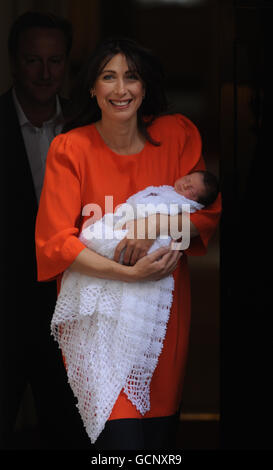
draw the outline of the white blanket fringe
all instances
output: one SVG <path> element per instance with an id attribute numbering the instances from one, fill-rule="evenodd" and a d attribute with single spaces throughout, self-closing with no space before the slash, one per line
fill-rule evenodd
<path id="1" fill-rule="evenodd" d="M 77 405 L 87 433 L 93 444 L 102 431 L 116 401 L 122 389 L 143 416 L 150 408 L 150 383 L 162 349 L 171 307 L 174 282 L 172 275 L 158 281 L 128 283 L 119 281 L 100 279 L 72 272 L 68 269 L 63 276 L 62 283 L 51 324 L 51 331 L 65 358 L 68 380 L 78 403 Z M 83 230 L 79 238 L 92 250 L 113 259 L 115 248 L 126 231 L 114 232 L 107 224 L 106 216 L 99 221 Z M 164 191 L 154 200 L 156 188 L 150 187 L 128 199 L 127 203 L 135 204 L 151 202 L 151 196 L 154 205 L 166 201 L 166 187 L 171 189 L 170 202 L 177 202 L 177 195 L 171 187 L 164 186 Z M 161 240 L 156 239 L 150 252 L 170 243 L 170 239 Z M 193 202 L 179 197 L 179 204 Z M 100 238 L 102 228 L 104 234 L 108 234 L 104 239 Z M 112 235 L 118 234 L 118 238 L 110 238 L 110 231 Z M 192 212 L 197 208 L 196 204 L 191 210 Z M 97 230 L 98 239 L 95 235 Z"/>

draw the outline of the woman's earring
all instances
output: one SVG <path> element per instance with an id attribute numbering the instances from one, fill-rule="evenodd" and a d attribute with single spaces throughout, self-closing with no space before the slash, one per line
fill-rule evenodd
<path id="1" fill-rule="evenodd" d="M 94 89 L 91 89 L 90 94 L 91 98 L 93 99 L 95 97 L 95 93 Z"/>

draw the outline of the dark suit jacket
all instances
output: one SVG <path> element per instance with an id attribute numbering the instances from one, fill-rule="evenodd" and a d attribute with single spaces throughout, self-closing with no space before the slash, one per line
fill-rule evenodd
<path id="1" fill-rule="evenodd" d="M 5 355 L 23 355 L 27 347 L 34 349 L 39 356 L 39 348 L 45 351 L 50 333 L 50 323 L 56 300 L 56 282 L 37 282 L 36 258 L 35 249 L 35 222 L 38 209 L 32 177 L 24 142 L 12 97 L 12 92 L 10 90 L 0 97 L 0 142 L 1 164 L 1 219 L 2 223 L 1 238 L 1 271 L 2 276 L 1 289 L 1 297 L 6 313 L 0 317 L 3 327 Z M 60 103 L 64 105 L 64 99 Z M 33 341 L 34 332 L 36 337 Z"/>
<path id="2" fill-rule="evenodd" d="M 34 311 L 39 303 L 48 301 L 48 307 L 52 309 L 56 298 L 56 283 L 37 283 L 35 247 L 35 222 L 38 208 L 31 171 L 19 123 L 13 102 L 11 90 L 10 90 L 0 97 L 0 115 L 1 131 L 0 138 L 1 163 L 2 217 L 3 231 L 2 258 L 4 266 L 3 279 L 5 303 L 13 304 L 20 309 L 14 312 L 14 320 L 21 323 L 21 327 L 26 324 L 26 317 L 23 322 L 22 308 L 28 308 L 28 316 L 37 315 Z M 42 310 L 46 311 L 47 307 L 40 306 Z"/>
<path id="3" fill-rule="evenodd" d="M 38 209 L 31 171 L 12 96 L 10 90 L 0 97 L 0 162 L 1 218 L 2 224 L 0 249 L 1 281 L 0 352 L 1 377 L 0 396 L 0 447 L 10 440 L 8 435 L 13 430 L 21 398 L 26 382 L 30 383 L 33 392 L 39 424 L 49 448 L 90 448 L 90 444 L 77 411 L 72 391 L 68 384 L 60 350 L 50 334 L 50 323 L 55 305 L 57 293 L 55 282 L 37 282 L 35 247 L 35 222 Z M 64 114 L 68 101 L 60 100 Z"/>

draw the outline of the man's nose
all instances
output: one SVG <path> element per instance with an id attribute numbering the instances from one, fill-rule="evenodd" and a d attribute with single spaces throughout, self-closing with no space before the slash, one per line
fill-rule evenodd
<path id="1" fill-rule="evenodd" d="M 43 61 L 42 64 L 41 73 L 42 79 L 46 81 L 47 80 L 49 80 L 51 75 L 50 71 L 50 67 L 47 61 Z"/>

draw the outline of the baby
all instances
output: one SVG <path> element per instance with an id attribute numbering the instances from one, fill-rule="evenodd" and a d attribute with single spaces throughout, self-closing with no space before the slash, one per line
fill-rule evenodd
<path id="1" fill-rule="evenodd" d="M 219 185 L 217 179 L 214 174 L 208 171 L 203 171 L 199 170 L 201 171 L 196 171 L 180 178 L 175 182 L 174 187 L 175 191 L 179 194 L 190 200 L 196 201 L 204 206 L 208 206 L 214 202 L 219 192 Z"/>
<path id="2" fill-rule="evenodd" d="M 67 270 L 63 275 L 61 287 L 51 325 L 52 334 L 59 344 L 65 358 L 69 383 L 78 401 L 78 408 L 88 435 L 93 444 L 104 427 L 119 394 L 122 389 L 143 416 L 150 409 L 150 382 L 163 346 L 171 306 L 174 283 L 172 275 L 157 281 L 128 283 L 119 281 L 100 279 Z M 210 172 L 196 171 L 177 180 L 173 186 L 149 187 L 133 195 L 113 214 L 106 214 L 103 218 L 83 229 L 79 238 L 88 248 L 113 259 L 116 246 L 128 232 L 122 228 L 127 221 L 148 216 L 157 212 L 173 215 L 181 213 L 186 203 L 189 211 L 194 212 L 213 202 L 218 193 L 218 184 L 216 179 Z M 170 243 L 170 237 L 158 237 L 148 252 Z M 114 230 L 113 219 L 116 227 L 121 220 L 121 228 Z"/>
<path id="3" fill-rule="evenodd" d="M 129 220 L 145 218 L 156 213 L 171 215 L 176 215 L 182 212 L 193 212 L 211 204 L 216 198 L 219 191 L 217 179 L 213 174 L 207 171 L 197 171 L 179 178 L 172 187 L 165 185 L 156 187 L 150 186 L 128 198 L 126 202 L 118 207 L 114 214 L 110 213 L 105 214 L 103 218 L 91 225 L 87 222 L 79 237 L 82 242 L 89 248 L 109 258 L 113 258 L 115 249 L 119 240 L 126 236 L 127 231 L 123 230 Z M 149 251 L 152 251 L 171 242 L 170 239 L 160 235 Z"/>

